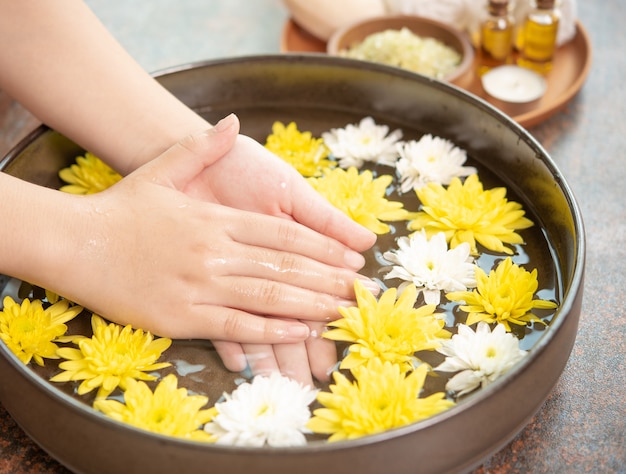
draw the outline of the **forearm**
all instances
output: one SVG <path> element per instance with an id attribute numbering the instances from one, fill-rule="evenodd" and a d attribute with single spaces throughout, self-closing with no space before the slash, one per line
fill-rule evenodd
<path id="1" fill-rule="evenodd" d="M 66 194 L 27 182 L 0 172 L 0 190 L 2 190 L 2 206 L 0 206 L 0 220 L 4 223 L 0 227 L 0 274 L 5 274 L 49 288 L 56 282 L 60 281 L 63 274 L 72 271 L 72 258 L 80 247 L 75 240 L 77 233 L 75 227 L 82 225 L 77 217 L 83 197 Z"/>
<path id="2" fill-rule="evenodd" d="M 155 157 L 181 138 L 195 131 L 208 127 L 207 123 L 164 89 L 138 65 L 109 33 L 83 2 L 76 0 L 30 1 L 0 0 L 0 87 L 19 101 L 43 122 L 61 132 L 100 157 L 124 174 Z"/>

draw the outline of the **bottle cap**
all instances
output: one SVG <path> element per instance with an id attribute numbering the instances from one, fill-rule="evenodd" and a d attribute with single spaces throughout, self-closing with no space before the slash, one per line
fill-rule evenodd
<path id="1" fill-rule="evenodd" d="M 509 0 L 489 0 L 488 7 L 489 14 L 493 16 L 502 16 L 508 13 L 509 4 Z"/>
<path id="2" fill-rule="evenodd" d="M 543 9 L 549 9 L 553 8 L 555 4 L 555 0 L 536 0 L 537 2 L 537 7 Z"/>

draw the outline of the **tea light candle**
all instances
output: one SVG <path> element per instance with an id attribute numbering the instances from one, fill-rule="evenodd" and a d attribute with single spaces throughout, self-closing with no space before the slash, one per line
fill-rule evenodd
<path id="1" fill-rule="evenodd" d="M 495 68 L 484 74 L 481 78 L 483 87 L 488 94 L 497 99 L 508 102 L 515 103 L 521 103 L 530 102 L 539 99 L 546 92 L 546 81 L 540 74 L 525 68 L 513 65 L 503 65 Z"/>

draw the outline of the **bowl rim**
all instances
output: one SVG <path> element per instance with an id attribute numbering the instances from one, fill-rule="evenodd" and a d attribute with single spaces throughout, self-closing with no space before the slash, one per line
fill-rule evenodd
<path id="1" fill-rule="evenodd" d="M 297 54 L 282 54 L 254 55 L 198 61 L 162 69 L 155 72 L 154 77 L 158 80 L 172 74 L 201 68 L 231 64 L 245 64 L 251 61 L 293 63 L 295 58 L 297 62 L 316 62 L 350 68 L 357 67 L 409 78 L 449 92 L 479 107 L 501 123 L 512 128 L 537 151 L 537 158 L 542 160 L 560 187 L 568 204 L 577 238 L 569 284 L 563 291 L 564 296 L 551 323 L 529 353 L 508 372 L 490 385 L 470 395 L 460 403 L 450 409 L 426 419 L 401 427 L 351 440 L 346 440 L 339 443 L 313 442 L 301 447 L 276 448 L 267 446 L 259 448 L 216 445 L 162 435 L 139 429 L 124 423 L 113 420 L 98 412 L 90 406 L 66 394 L 48 381 L 41 378 L 20 361 L 4 344 L 0 344 L 0 354 L 16 371 L 26 374 L 27 381 L 72 410 L 90 418 L 94 417 L 116 431 L 133 432 L 140 436 L 152 439 L 157 443 L 164 443 L 217 452 L 236 452 L 240 455 L 251 455 L 284 453 L 294 455 L 305 453 L 329 452 L 350 448 L 358 448 L 400 437 L 406 434 L 425 429 L 470 409 L 514 381 L 515 375 L 536 360 L 568 319 L 578 297 L 571 289 L 583 290 L 586 243 L 582 214 L 571 188 L 553 160 L 537 139 L 512 119 L 484 100 L 456 86 L 419 75 L 391 66 L 313 53 Z M 45 125 L 40 125 L 33 130 L 4 156 L 0 158 L 0 172 L 35 141 L 48 133 L 59 133 Z"/>
<path id="2" fill-rule="evenodd" d="M 343 26 L 335 31 L 328 40 L 326 48 L 327 54 L 335 56 L 339 54 L 339 44 L 342 38 L 356 29 L 363 27 L 391 21 L 399 23 L 410 22 L 418 23 L 435 27 L 447 32 L 456 38 L 461 46 L 460 52 L 462 56 L 461 63 L 452 71 L 443 77 L 442 80 L 452 82 L 465 74 L 472 65 L 474 61 L 475 51 L 468 36 L 460 30 L 450 25 L 443 22 L 419 15 L 401 14 L 389 14 L 385 15 L 372 17 L 355 21 Z M 378 31 L 382 31 L 394 28 L 385 28 Z M 407 28 L 411 29 L 411 25 L 406 25 Z"/>

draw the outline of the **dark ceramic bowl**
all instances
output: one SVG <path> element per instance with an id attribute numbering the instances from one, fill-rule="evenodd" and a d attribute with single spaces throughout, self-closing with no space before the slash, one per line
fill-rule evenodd
<path id="1" fill-rule="evenodd" d="M 273 120 L 296 121 L 301 130 L 311 130 L 314 134 L 370 116 L 414 134 L 430 133 L 450 139 L 496 175 L 536 218 L 551 248 L 552 264 L 559 276 L 560 308 L 527 357 L 494 384 L 468 397 L 452 409 L 433 418 L 398 429 L 352 441 L 333 443 L 313 442 L 303 448 L 245 449 L 206 445 L 154 435 L 107 419 L 18 361 L 3 343 L 0 348 L 0 400 L 23 429 L 51 455 L 76 472 L 112 473 L 129 472 L 171 473 L 175 472 L 258 473 L 296 472 L 306 474 L 358 472 L 363 473 L 443 473 L 470 470 L 505 445 L 526 425 L 545 400 L 564 369 L 575 339 L 581 306 L 585 249 L 583 226 L 579 209 L 565 180 L 545 151 L 525 130 L 491 106 L 448 84 L 431 80 L 394 68 L 325 56 L 278 56 L 240 58 L 203 63 L 164 72 L 158 79 L 179 98 L 213 122 L 233 111 L 241 117 L 244 133 L 264 141 Z M 58 187 L 57 171 L 72 162 L 81 149 L 58 133 L 43 127 L 33 132 L 0 163 L 5 172 L 45 186 Z M 224 378 L 232 377 L 215 364 L 212 390 L 219 393 Z M 199 347 L 189 349 L 201 354 Z"/>

